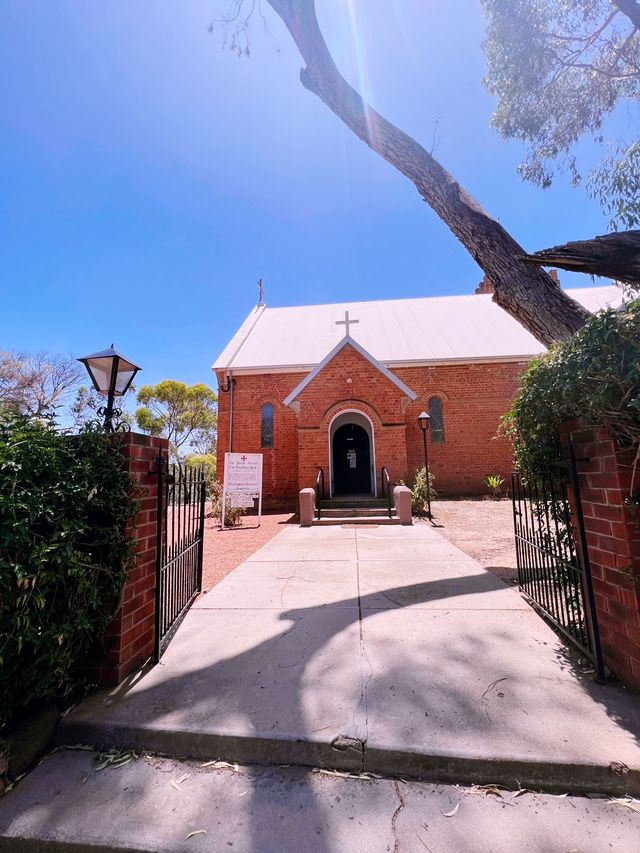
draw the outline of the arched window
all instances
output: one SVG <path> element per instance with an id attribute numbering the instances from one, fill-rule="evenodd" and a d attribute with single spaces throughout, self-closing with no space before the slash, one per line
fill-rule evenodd
<path id="1" fill-rule="evenodd" d="M 274 445 L 274 409 L 272 404 L 266 403 L 268 404 L 263 405 L 261 412 L 261 448 L 272 448 Z"/>
<path id="2" fill-rule="evenodd" d="M 434 396 L 429 399 L 428 403 L 429 407 L 430 421 L 431 443 L 435 444 L 444 443 L 445 439 L 444 432 L 444 425 L 442 407 L 442 400 L 438 397 Z"/>

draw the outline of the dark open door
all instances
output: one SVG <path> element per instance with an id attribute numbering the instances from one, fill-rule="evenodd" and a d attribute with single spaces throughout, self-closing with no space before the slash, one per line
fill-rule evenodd
<path id="1" fill-rule="evenodd" d="M 358 424 L 345 424 L 337 429 L 333 438 L 333 469 L 334 495 L 359 494 L 371 494 L 371 457 L 369 436 L 366 430 Z"/>

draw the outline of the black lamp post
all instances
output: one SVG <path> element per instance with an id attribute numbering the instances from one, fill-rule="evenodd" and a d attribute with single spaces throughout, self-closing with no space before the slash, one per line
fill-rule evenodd
<path id="1" fill-rule="evenodd" d="M 429 428 L 431 418 L 429 414 L 424 411 L 418 416 L 418 422 L 423 434 L 424 451 L 427 494 L 427 513 L 429 520 L 432 520 L 431 507 L 430 484 L 428 460 L 427 432 Z"/>
<path id="2" fill-rule="evenodd" d="M 85 365 L 96 391 L 101 394 L 107 396 L 107 405 L 98 409 L 98 415 L 104 418 L 104 427 L 106 432 L 113 432 L 120 427 L 119 423 L 114 424 L 114 417 L 119 418 L 122 414 L 121 410 L 114 408 L 114 398 L 124 396 L 140 368 L 131 362 L 115 349 L 112 343 L 111 348 L 77 359 Z"/>

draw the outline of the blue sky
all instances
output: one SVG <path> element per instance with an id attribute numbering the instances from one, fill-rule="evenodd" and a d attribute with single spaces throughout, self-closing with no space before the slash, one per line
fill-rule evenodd
<path id="1" fill-rule="evenodd" d="M 271 35 L 254 26 L 249 59 L 237 59 L 207 27 L 227 5 L 226 0 L 3 0 L 0 36 L 0 77 L 3 87 L 0 134 L 0 347 L 84 355 L 113 343 L 144 368 L 140 383 L 169 378 L 211 382 L 210 364 L 257 300 L 256 278 L 264 278 L 267 305 L 280 305 L 471 292 L 483 275 L 462 247 L 421 200 L 412 185 L 363 145 L 298 81 L 301 62 L 289 35 L 264 3 Z M 338 65 L 384 115 L 429 147 L 438 121 L 436 157 L 529 251 L 607 230 L 600 209 L 583 194 L 560 184 L 545 192 L 521 183 L 515 171 L 522 149 L 501 139 L 488 125 L 493 103 L 481 85 L 483 20 L 478 1 L 455 4 L 421 0 L 317 0 L 321 24 Z"/>

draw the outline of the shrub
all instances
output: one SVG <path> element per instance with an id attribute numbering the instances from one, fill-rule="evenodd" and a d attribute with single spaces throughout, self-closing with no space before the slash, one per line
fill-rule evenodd
<path id="1" fill-rule="evenodd" d="M 68 695 L 78 681 L 78 669 L 90 647 L 104 631 L 113 616 L 126 575 L 126 566 L 133 553 L 126 535 L 126 527 L 136 510 L 132 482 L 113 443 L 119 439 L 88 427 L 78 436 L 66 436 L 56 432 L 49 420 L 31 418 L 0 411 L 0 728 L 20 711 L 39 702 Z"/>
<path id="2" fill-rule="evenodd" d="M 505 482 L 503 477 L 499 474 L 492 474 L 486 476 L 484 483 L 489 489 L 493 498 L 498 500 L 502 495 L 502 486 Z"/>
<path id="3" fill-rule="evenodd" d="M 512 440 L 518 468 L 526 474 L 553 471 L 553 464 L 560 456 L 560 424 L 576 417 L 591 425 L 601 425 L 608 428 L 621 447 L 637 447 L 640 443 L 640 300 L 635 300 L 619 311 L 608 310 L 591 317 L 582 329 L 563 344 L 554 347 L 547 353 L 533 360 L 523 375 L 521 388 L 515 399 L 511 410 L 503 419 L 502 431 Z"/>
<path id="4" fill-rule="evenodd" d="M 412 512 L 417 515 L 421 515 L 426 513 L 427 500 L 428 496 L 426 470 L 424 466 L 417 470 L 411 486 L 412 502 Z M 429 468 L 429 491 L 430 499 L 432 500 L 438 495 L 434 487 L 435 479 L 433 472 Z"/>
<path id="5" fill-rule="evenodd" d="M 221 520 L 222 512 L 222 495 L 223 489 L 222 484 L 216 480 L 212 483 L 211 494 L 211 514 L 213 517 Z M 227 496 L 226 503 L 225 519 L 224 522 L 226 527 L 233 527 L 240 523 L 241 518 L 245 515 L 245 508 L 231 507 L 231 499 Z"/>

